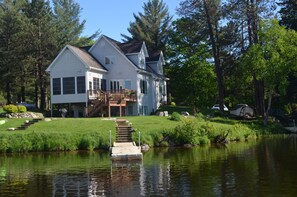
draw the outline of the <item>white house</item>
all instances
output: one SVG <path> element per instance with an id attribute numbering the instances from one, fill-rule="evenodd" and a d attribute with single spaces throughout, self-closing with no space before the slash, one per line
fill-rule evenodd
<path id="1" fill-rule="evenodd" d="M 68 114 L 75 117 L 84 116 L 106 116 L 139 115 L 148 115 L 158 109 L 160 105 L 167 101 L 166 88 L 166 78 L 163 73 L 164 58 L 162 52 L 148 53 L 146 46 L 144 42 L 132 42 L 122 43 L 114 40 L 102 34 L 93 46 L 89 47 L 79 48 L 70 45 L 66 45 L 46 70 L 50 75 L 51 97 L 51 104 L 52 114 L 62 107 L 68 109 Z"/>

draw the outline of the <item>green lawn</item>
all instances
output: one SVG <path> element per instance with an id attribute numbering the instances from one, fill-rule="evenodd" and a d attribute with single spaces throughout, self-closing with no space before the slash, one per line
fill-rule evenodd
<path id="1" fill-rule="evenodd" d="M 12 127 L 16 128 L 25 122 L 28 119 L 8 119 L 0 118 L 0 120 L 6 120 L 7 122 L 0 126 L 0 152 L 17 152 L 40 151 L 65 151 L 81 149 L 85 150 L 102 149 L 107 149 L 109 146 L 109 139 L 110 131 L 112 131 L 112 139 L 115 140 L 115 131 L 116 124 L 114 120 L 106 120 L 102 118 L 53 118 L 48 121 L 43 120 L 31 126 L 27 130 L 21 131 L 8 131 L 7 129 Z M 141 144 L 145 143 L 151 146 L 168 146 L 169 144 L 164 139 L 169 137 L 176 145 L 181 145 L 188 143 L 195 145 L 212 142 L 217 136 L 221 136 L 228 133 L 228 140 L 243 140 L 249 137 L 257 137 L 258 135 L 276 133 L 280 131 L 281 127 L 275 123 L 265 127 L 260 121 L 244 122 L 222 118 L 218 118 L 206 119 L 202 117 L 191 117 L 185 118 L 181 121 L 171 121 L 168 117 L 150 116 L 136 116 L 134 117 L 123 117 L 132 123 L 132 127 L 137 131 L 132 134 L 132 139 L 138 143 L 138 132 L 141 132 Z"/>

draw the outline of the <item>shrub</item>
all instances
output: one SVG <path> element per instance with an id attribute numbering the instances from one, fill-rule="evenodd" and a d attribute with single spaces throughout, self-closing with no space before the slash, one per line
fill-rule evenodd
<path id="1" fill-rule="evenodd" d="M 18 111 L 18 107 L 12 104 L 7 105 L 3 106 L 3 110 L 7 113 L 17 113 Z"/>
<path id="2" fill-rule="evenodd" d="M 171 102 L 170 106 L 171 105 L 172 106 L 176 106 L 176 103 L 175 102 Z"/>
<path id="3" fill-rule="evenodd" d="M 177 112 L 173 112 L 169 119 L 172 120 L 176 121 L 180 121 L 181 119 L 181 115 Z"/>
<path id="4" fill-rule="evenodd" d="M 20 113 L 24 113 L 28 110 L 27 109 L 26 107 L 22 105 L 18 105 L 17 108 L 18 108 L 18 112 Z"/>
<path id="5" fill-rule="evenodd" d="M 204 120 L 205 118 L 205 116 L 201 113 L 197 113 L 196 112 L 195 117 L 200 120 Z"/>

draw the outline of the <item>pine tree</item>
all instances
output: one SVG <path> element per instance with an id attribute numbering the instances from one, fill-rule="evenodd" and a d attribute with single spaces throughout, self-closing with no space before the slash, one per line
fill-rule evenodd
<path id="1" fill-rule="evenodd" d="M 53 0 L 53 5 L 54 17 L 57 29 L 57 37 L 58 41 L 59 49 L 64 47 L 66 44 L 70 44 L 78 46 L 84 45 L 91 42 L 91 40 L 95 39 L 99 35 L 100 31 L 96 31 L 93 35 L 86 37 L 80 37 L 80 36 L 83 31 L 85 25 L 86 19 L 81 22 L 80 21 L 80 15 L 81 9 L 79 4 L 74 2 L 73 0 Z"/>
<path id="2" fill-rule="evenodd" d="M 283 0 L 277 4 L 281 6 L 281 8 L 279 12 L 281 16 L 281 20 L 280 21 L 281 25 L 285 25 L 287 28 L 296 30 L 297 32 L 297 1 L 295 0 Z"/>
<path id="3" fill-rule="evenodd" d="M 1 85 L 1 89 L 6 93 L 6 97 L 7 103 L 11 103 L 13 100 L 13 96 L 17 95 L 18 89 L 18 85 L 17 80 L 22 77 L 20 70 L 21 66 L 21 62 L 19 59 L 20 51 L 18 50 L 20 39 L 20 35 L 22 31 L 22 16 L 20 12 L 20 1 L 6 0 L 1 2 L 0 13 L 0 67 Z"/>
<path id="4" fill-rule="evenodd" d="M 168 33 L 171 27 L 172 16 L 169 15 L 168 6 L 161 0 L 149 0 L 146 4 L 145 2 L 143 8 L 145 12 L 141 13 L 139 11 L 138 15 L 134 14 L 135 21 L 130 23 L 130 28 L 129 26 L 128 31 L 131 35 L 131 37 L 126 35 L 122 35 L 125 41 L 137 40 L 138 41 L 145 41 L 148 47 L 148 50 L 151 51 L 165 50 L 165 45 L 168 39 Z"/>
<path id="5" fill-rule="evenodd" d="M 31 56 L 30 58 L 32 63 L 31 65 L 34 71 L 35 83 L 35 103 L 37 107 L 40 100 L 40 104 L 39 108 L 42 110 L 46 109 L 47 90 L 49 83 L 47 74 L 45 70 L 53 59 L 57 52 L 57 43 L 55 23 L 49 2 L 44 0 L 32 0 L 26 2 L 24 12 L 28 18 L 30 23 L 27 25 L 30 26 L 30 38 L 27 40 L 31 40 L 31 44 L 29 48 Z"/>

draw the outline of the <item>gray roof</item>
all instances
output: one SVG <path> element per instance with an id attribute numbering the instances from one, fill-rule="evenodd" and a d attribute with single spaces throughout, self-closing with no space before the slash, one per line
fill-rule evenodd
<path id="1" fill-rule="evenodd" d="M 72 49 L 77 56 L 87 65 L 91 68 L 95 69 L 99 69 L 107 71 L 107 69 L 98 61 L 89 53 L 86 50 L 86 48 L 80 48 L 69 45 L 67 46 Z"/>
<path id="2" fill-rule="evenodd" d="M 143 41 L 133 41 L 122 43 L 113 39 L 109 37 L 104 35 L 104 37 L 108 39 L 111 43 L 123 53 L 126 55 L 127 54 L 132 53 L 136 53 L 140 52 L 143 44 Z"/>
<path id="3" fill-rule="evenodd" d="M 157 51 L 159 52 L 150 53 L 149 55 L 150 56 L 146 58 L 147 63 L 148 62 L 159 61 L 160 57 L 161 51 Z"/>

